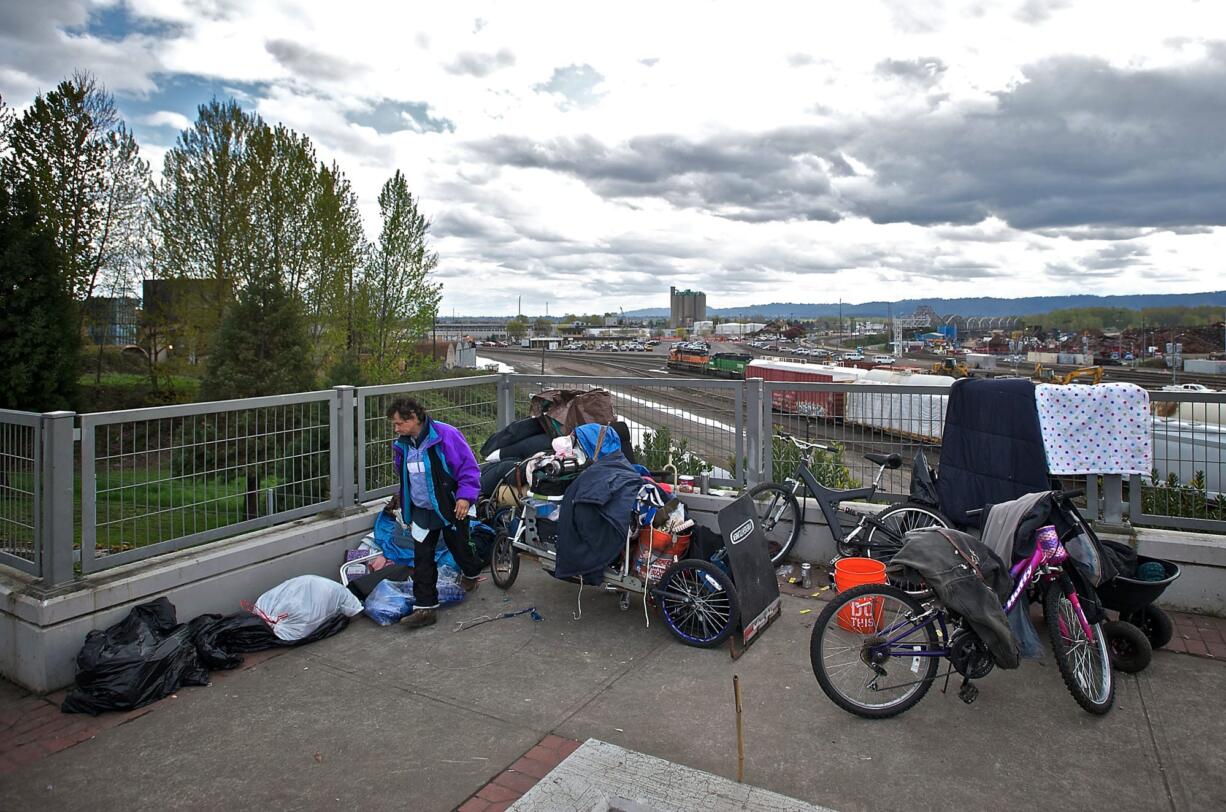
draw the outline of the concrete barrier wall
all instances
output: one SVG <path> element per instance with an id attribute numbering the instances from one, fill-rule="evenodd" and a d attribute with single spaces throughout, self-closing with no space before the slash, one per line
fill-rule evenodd
<path id="1" fill-rule="evenodd" d="M 53 594 L 42 593 L 36 580 L 10 574 L 0 575 L 0 675 L 35 692 L 53 691 L 72 683 L 75 673 L 75 658 L 89 630 L 106 628 L 122 619 L 136 605 L 164 595 L 175 605 L 181 623 L 204 613 L 229 614 L 240 610 L 240 601 L 254 601 L 260 594 L 287 579 L 301 574 L 315 574 L 336 579 L 346 549 L 353 548 L 372 527 L 378 507 L 366 507 L 356 514 L 340 518 L 304 520 L 123 567 L 81 579 Z"/>

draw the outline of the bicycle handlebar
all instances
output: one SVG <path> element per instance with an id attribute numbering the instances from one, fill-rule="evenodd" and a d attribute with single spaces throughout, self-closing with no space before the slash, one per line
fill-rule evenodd
<path id="1" fill-rule="evenodd" d="M 814 448 L 829 452 L 831 449 L 827 446 L 817 443 L 801 440 L 786 432 L 778 431 L 777 436 L 791 443 L 799 449 Z"/>

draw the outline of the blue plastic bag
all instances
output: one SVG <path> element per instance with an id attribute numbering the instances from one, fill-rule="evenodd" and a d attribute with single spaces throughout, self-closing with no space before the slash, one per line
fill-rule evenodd
<path id="1" fill-rule="evenodd" d="M 378 583 L 375 588 L 366 599 L 363 606 L 364 613 L 378 624 L 384 626 L 397 623 L 412 612 L 415 604 L 412 581 L 397 582 L 385 580 Z M 459 570 L 444 566 L 439 569 L 437 587 L 440 604 L 456 603 L 463 600 L 466 594 L 459 581 L 460 575 Z"/>
<path id="2" fill-rule="evenodd" d="M 378 583 L 375 588 L 366 598 L 363 609 L 364 613 L 379 625 L 384 626 L 396 623 L 412 612 L 414 607 L 412 581 L 400 582 L 385 580 Z"/>

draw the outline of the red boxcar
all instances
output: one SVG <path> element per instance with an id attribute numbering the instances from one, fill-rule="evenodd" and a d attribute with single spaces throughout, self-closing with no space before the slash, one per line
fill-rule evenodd
<path id="1" fill-rule="evenodd" d="M 745 373 L 746 379 L 756 377 L 768 381 L 819 383 L 850 383 L 863 376 L 866 372 L 854 368 L 757 359 L 747 365 Z M 772 407 L 783 412 L 820 417 L 842 417 L 844 409 L 844 392 L 819 392 L 779 389 L 772 392 Z"/>

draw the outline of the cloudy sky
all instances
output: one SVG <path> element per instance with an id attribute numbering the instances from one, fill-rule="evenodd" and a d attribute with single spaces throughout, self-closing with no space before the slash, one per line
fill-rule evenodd
<path id="1" fill-rule="evenodd" d="M 513 314 L 521 294 L 525 314 L 665 307 L 669 285 L 705 290 L 712 308 L 752 303 L 1085 293 L 1187 292 L 1226 289 L 1226 13 L 1217 0 L 1126 3 L 1110 0 L 849 0 L 829 2 L 406 3 L 209 0 L 0 0 L 0 93 L 18 109 L 78 68 L 91 70 L 107 85 L 154 166 L 209 97 L 233 97 L 265 117 L 309 135 L 323 159 L 339 161 L 361 197 L 369 235 L 377 234 L 376 192 L 397 167 L 431 216 L 446 314 Z"/>

